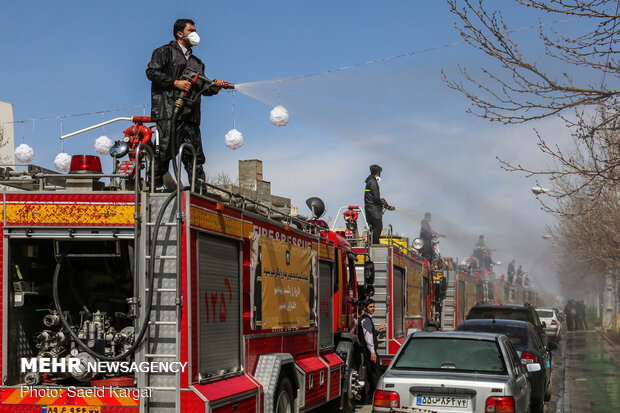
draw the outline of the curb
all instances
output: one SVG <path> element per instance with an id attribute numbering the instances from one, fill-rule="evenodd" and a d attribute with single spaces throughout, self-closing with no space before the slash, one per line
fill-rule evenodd
<path id="1" fill-rule="evenodd" d="M 566 375 L 567 365 L 569 362 L 566 356 L 566 350 L 568 343 L 568 330 L 565 336 L 566 340 L 562 347 L 562 351 L 561 355 L 562 359 L 562 381 L 559 398 L 556 409 L 556 413 L 568 413 L 567 406 L 570 406 L 570 394 L 566 392 Z"/>

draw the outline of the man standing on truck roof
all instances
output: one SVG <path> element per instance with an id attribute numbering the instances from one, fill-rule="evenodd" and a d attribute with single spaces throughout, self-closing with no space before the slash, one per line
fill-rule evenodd
<path id="1" fill-rule="evenodd" d="M 422 256 L 430 262 L 432 258 L 432 254 L 433 250 L 432 245 L 433 232 L 430 225 L 431 217 L 431 213 L 427 211 L 424 215 L 424 218 L 421 222 L 420 238 L 421 238 L 423 242 L 422 251 Z"/>
<path id="2" fill-rule="evenodd" d="M 511 284 L 512 284 L 514 280 L 515 270 L 515 259 L 513 259 L 508 265 L 507 269 L 508 283 Z"/>
<path id="3" fill-rule="evenodd" d="M 372 398 L 377 382 L 381 375 L 379 368 L 379 358 L 376 353 L 378 346 L 378 333 L 386 328 L 386 324 L 382 323 L 376 330 L 372 319 L 375 311 L 375 302 L 372 298 L 368 298 L 365 302 L 364 307 L 364 312 L 361 319 L 361 333 L 362 343 L 366 343 L 363 347 L 364 361 L 367 368 L 367 376 L 369 380 L 369 391 L 367 394 Z"/>
<path id="4" fill-rule="evenodd" d="M 382 221 L 383 209 L 394 210 L 395 207 L 388 205 L 386 199 L 381 198 L 378 184 L 381 178 L 380 177 L 382 169 L 379 165 L 370 165 L 370 174 L 365 181 L 366 185 L 365 189 L 364 200 L 366 219 L 372 231 L 372 244 L 379 244 L 379 241 L 383 227 Z"/>
<path id="5" fill-rule="evenodd" d="M 189 94 L 192 84 L 191 79 L 182 78 L 184 71 L 188 68 L 204 76 L 205 64 L 192 53 L 192 47 L 198 46 L 200 39 L 196 31 L 194 20 L 188 19 L 177 19 L 173 26 L 173 32 L 174 40 L 154 50 L 146 71 L 147 78 L 152 81 L 151 92 L 151 115 L 152 121 L 156 122 L 159 135 L 159 154 L 156 154 L 155 169 L 155 187 L 163 186 L 163 176 L 168 171 L 170 159 L 176 155 L 181 144 L 186 142 L 192 144 L 196 151 L 196 180 L 205 178 L 203 167 L 205 157 L 202 147 L 200 127 L 200 95 L 197 95 L 194 103 L 181 108 L 173 131 L 173 114 L 175 110 L 175 100 Z M 209 96 L 217 94 L 225 82 L 214 78 L 214 84 L 202 92 L 202 95 Z M 193 158 L 189 151 L 185 151 L 182 160 L 191 183 Z"/>
<path id="6" fill-rule="evenodd" d="M 486 246 L 485 239 L 484 235 L 479 235 L 479 239 L 473 252 L 473 255 L 476 259 L 478 263 L 478 267 L 480 271 L 482 271 L 484 262 L 484 256 L 486 252 Z"/>

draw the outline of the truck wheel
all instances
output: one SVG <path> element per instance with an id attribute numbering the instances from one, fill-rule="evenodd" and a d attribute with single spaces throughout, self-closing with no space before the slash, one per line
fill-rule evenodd
<path id="1" fill-rule="evenodd" d="M 342 390 L 342 394 L 341 396 L 343 400 L 342 407 L 342 413 L 354 413 L 356 405 L 355 400 L 354 389 L 355 385 L 353 382 L 357 380 L 357 375 L 355 370 L 350 366 L 346 374 L 347 374 L 345 378 L 345 386 Z"/>
<path id="2" fill-rule="evenodd" d="M 354 389 L 357 378 L 357 373 L 353 368 L 349 368 L 347 373 L 343 380 L 343 385 L 340 397 L 332 400 L 327 404 L 325 411 L 333 413 L 354 413 L 355 411 L 356 403 Z M 342 401 L 342 410 L 340 407 Z"/>
<path id="3" fill-rule="evenodd" d="M 274 397 L 273 409 L 274 413 L 293 413 L 294 409 L 293 403 L 294 403 L 293 393 L 293 389 L 291 383 L 287 377 L 283 377 L 280 381 L 275 394 Z"/>

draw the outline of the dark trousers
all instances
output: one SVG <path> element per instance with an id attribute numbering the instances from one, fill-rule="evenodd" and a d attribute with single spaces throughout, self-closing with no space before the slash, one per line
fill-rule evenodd
<path id="1" fill-rule="evenodd" d="M 379 379 L 381 375 L 379 364 L 379 358 L 377 355 L 377 362 L 374 364 L 370 358 L 370 355 L 366 352 L 364 355 L 364 363 L 366 367 L 366 374 L 368 383 L 367 392 L 367 401 L 372 402 L 373 395 L 377 385 Z"/>
<path id="2" fill-rule="evenodd" d="M 422 255 L 422 257 L 426 259 L 430 262 L 432 259 L 433 255 L 432 238 L 422 238 L 423 242 L 424 243 L 421 251 Z"/>
<path id="3" fill-rule="evenodd" d="M 169 169 L 169 164 L 172 157 L 177 157 L 178 151 L 182 143 L 188 143 L 192 145 L 196 151 L 196 179 L 205 179 L 205 174 L 203 168 L 205 161 L 205 156 L 202 147 L 201 134 L 199 125 L 192 122 L 177 121 L 176 126 L 175 145 L 173 145 L 172 138 L 172 120 L 162 120 L 156 123 L 159 134 L 159 154 L 155 163 L 155 185 L 158 187 L 163 185 L 162 177 Z M 193 158 L 190 150 L 185 150 L 181 158 L 183 164 L 188 175 L 190 185 L 191 186 Z"/>
<path id="4" fill-rule="evenodd" d="M 369 225 L 372 230 L 372 244 L 378 244 L 381 242 L 379 241 L 383 227 L 382 223 L 382 219 L 377 219 L 367 216 L 367 220 Z"/>

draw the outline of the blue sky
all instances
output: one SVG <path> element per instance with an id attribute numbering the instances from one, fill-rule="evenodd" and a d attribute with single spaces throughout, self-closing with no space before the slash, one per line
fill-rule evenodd
<path id="1" fill-rule="evenodd" d="M 265 179 L 271 181 L 274 194 L 290 197 L 304 214 L 306 197 L 322 196 L 333 219 L 340 205 L 362 203 L 363 182 L 371 162 L 384 166 L 382 193 L 398 210 L 384 217 L 384 225 L 393 224 L 396 232 L 416 237 L 422 212 L 433 211 L 433 228 L 449 236 L 441 243 L 443 254 L 461 258 L 471 251 L 479 234 L 487 234 L 488 244 L 498 249 L 496 257 L 506 263 L 513 257 L 544 284 L 555 285 L 548 242 L 539 238 L 549 219 L 529 191 L 534 181 L 500 170 L 496 156 L 541 167 L 546 162 L 535 146 L 534 126 L 546 133 L 551 142 L 568 143 L 570 137 L 560 121 L 548 120 L 529 125 L 507 127 L 483 121 L 465 113 L 469 102 L 442 84 L 440 69 L 456 77 L 458 64 L 475 70 L 494 64 L 471 47 L 462 45 L 282 84 L 280 90 L 271 86 L 257 90 L 267 104 L 237 93 L 226 92 L 203 100 L 202 136 L 207 157 L 206 172 L 212 176 L 224 170 L 236 179 L 238 159 L 263 159 Z M 182 17 L 194 18 L 201 42 L 193 52 L 207 64 L 206 75 L 239 83 L 294 77 L 460 41 L 446 3 L 440 0 L 375 2 L 367 1 L 182 1 L 55 1 L 3 2 L 0 6 L 0 56 L 0 100 L 13 103 L 15 120 L 46 118 L 150 104 L 150 83 L 143 74 L 153 49 L 171 40 L 173 20 Z M 142 115 L 141 107 L 135 110 L 15 124 L 16 145 L 24 141 L 35 149 L 35 163 L 52 168 L 55 155 L 61 151 L 61 123 L 64 133 L 119 116 Z M 515 6 L 513 1 L 495 1 L 514 28 L 554 19 Z M 72 154 L 94 153 L 93 142 L 103 132 L 99 130 L 66 140 L 64 150 Z M 235 152 L 223 146 L 224 134 L 233 126 L 232 103 L 237 127 L 245 136 L 245 145 Z M 280 103 L 289 109 L 292 115 L 288 126 L 276 129 L 268 120 L 271 105 Z M 541 49 L 533 41 L 536 30 L 528 30 L 516 37 L 535 58 L 545 65 Z M 127 123 L 107 126 L 104 134 L 119 139 Z M 570 21 L 552 26 L 565 31 L 572 27 Z"/>

